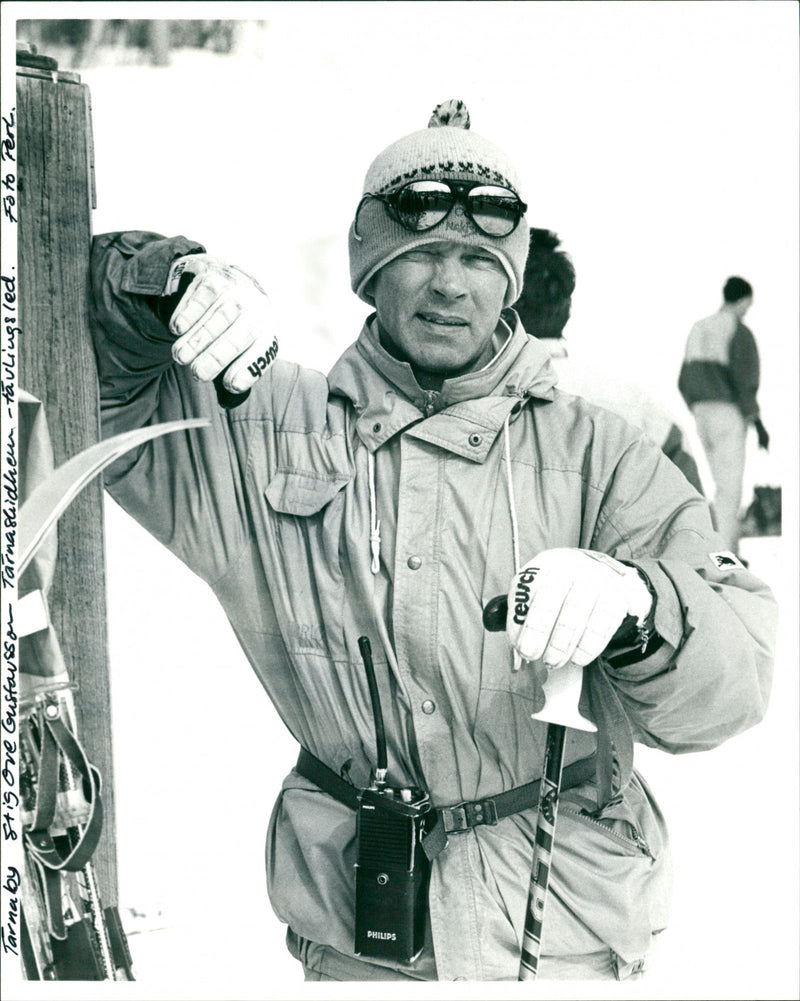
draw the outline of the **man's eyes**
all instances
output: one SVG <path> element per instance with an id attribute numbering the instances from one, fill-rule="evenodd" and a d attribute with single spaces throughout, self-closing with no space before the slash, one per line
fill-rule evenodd
<path id="1" fill-rule="evenodd" d="M 497 258 L 490 254 L 477 252 L 479 253 L 465 253 L 460 257 L 460 261 L 467 266 L 500 269 L 501 265 Z M 438 250 L 423 247 L 412 249 L 404 253 L 397 258 L 398 261 L 408 260 L 413 261 L 430 261 L 437 260 L 443 255 Z"/>
<path id="2" fill-rule="evenodd" d="M 496 267 L 500 267 L 500 263 L 494 256 L 486 254 L 467 254 L 469 255 L 464 255 L 463 260 L 469 263 L 476 263 L 482 266 Z"/>

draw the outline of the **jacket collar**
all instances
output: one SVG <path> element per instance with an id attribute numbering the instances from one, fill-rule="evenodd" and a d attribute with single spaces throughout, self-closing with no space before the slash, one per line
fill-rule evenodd
<path id="1" fill-rule="evenodd" d="M 491 362 L 480 370 L 445 381 L 439 393 L 426 392 L 419 387 L 409 364 L 393 357 L 380 345 L 374 313 L 367 319 L 356 342 L 349 347 L 332 368 L 328 379 L 331 393 L 349 399 L 357 411 L 356 433 L 372 452 L 399 431 L 415 423 L 414 435 L 477 461 L 482 461 L 509 413 L 518 411 L 528 397 L 552 401 L 556 376 L 546 351 L 537 340 L 528 336 L 514 310 L 508 310 L 500 321 L 496 332 L 497 352 Z"/>

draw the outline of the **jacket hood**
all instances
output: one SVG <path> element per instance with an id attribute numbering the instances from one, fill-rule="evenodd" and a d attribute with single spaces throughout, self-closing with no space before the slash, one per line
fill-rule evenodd
<path id="1" fill-rule="evenodd" d="M 332 368 L 328 378 L 330 392 L 351 401 L 359 415 L 358 424 L 359 434 L 368 446 L 375 447 L 411 422 L 457 405 L 463 405 L 487 418 L 492 414 L 500 415 L 499 424 L 514 406 L 530 397 L 552 401 L 557 377 L 547 352 L 538 341 L 526 333 L 514 310 L 506 310 L 499 322 L 495 335 L 497 350 L 491 362 L 481 369 L 444 381 L 440 391 L 426 391 L 420 387 L 409 364 L 390 355 L 380 343 L 374 314 L 368 317 L 356 342 L 349 346 Z"/>

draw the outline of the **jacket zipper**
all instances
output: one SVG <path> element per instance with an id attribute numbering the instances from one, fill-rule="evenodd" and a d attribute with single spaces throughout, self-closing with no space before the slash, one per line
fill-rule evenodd
<path id="1" fill-rule="evenodd" d="M 652 860 L 656 860 L 646 841 L 641 836 L 635 826 L 631 825 L 632 837 L 627 837 L 617 832 L 601 822 L 579 810 L 573 810 L 568 807 L 560 807 L 562 812 L 598 828 L 606 835 L 630 847 L 634 847 Z"/>

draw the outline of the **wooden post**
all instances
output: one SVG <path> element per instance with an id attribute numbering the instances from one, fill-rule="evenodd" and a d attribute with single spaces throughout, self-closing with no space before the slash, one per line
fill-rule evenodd
<path id="1" fill-rule="evenodd" d="M 28 53 L 17 53 L 18 186 L 19 210 L 18 243 L 19 295 L 22 334 L 19 355 L 19 385 L 43 401 L 57 466 L 100 439 L 96 369 L 87 319 L 91 210 L 95 207 L 90 99 L 88 89 L 74 72 L 58 71 L 54 60 Z M 79 733 L 90 759 L 103 777 L 104 833 L 93 858 L 104 907 L 117 905 L 117 886 L 107 631 L 103 501 L 102 484 L 96 479 L 81 493 L 62 516 L 58 526 L 58 560 L 49 600 L 52 624 L 60 642 L 69 674 L 79 687 L 76 697 Z"/>

